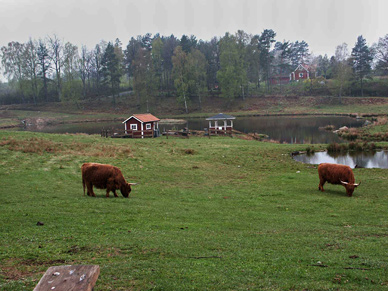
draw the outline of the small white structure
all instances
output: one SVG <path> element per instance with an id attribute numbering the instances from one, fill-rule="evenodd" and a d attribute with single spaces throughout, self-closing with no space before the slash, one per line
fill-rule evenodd
<path id="1" fill-rule="evenodd" d="M 209 121 L 209 134 L 213 134 L 217 135 L 218 134 L 231 134 L 233 129 L 233 120 L 237 118 L 230 115 L 220 113 L 212 117 L 205 119 Z M 214 121 L 214 124 L 211 123 Z"/>

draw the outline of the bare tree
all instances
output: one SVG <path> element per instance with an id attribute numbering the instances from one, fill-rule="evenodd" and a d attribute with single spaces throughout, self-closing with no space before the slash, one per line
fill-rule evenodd
<path id="1" fill-rule="evenodd" d="M 31 38 L 30 38 L 28 42 L 26 43 L 24 53 L 24 58 L 25 60 L 24 64 L 23 69 L 27 78 L 30 80 L 33 99 L 34 104 L 38 103 L 37 102 L 38 94 L 38 69 L 39 61 L 37 52 L 37 48 L 38 44 L 35 42 L 33 42 Z"/>
<path id="2" fill-rule="evenodd" d="M 341 99 L 345 83 L 350 79 L 351 73 L 351 66 L 350 68 L 348 57 L 349 59 L 349 54 L 348 47 L 346 43 L 342 43 L 344 44 L 339 45 L 336 47 L 335 56 L 336 63 L 335 70 L 335 76 L 339 83 L 338 94 L 340 103 L 341 103 Z"/>
<path id="3" fill-rule="evenodd" d="M 14 80 L 18 83 L 22 101 L 23 103 L 25 102 L 23 88 L 23 83 L 22 81 L 24 77 L 23 66 L 23 60 L 24 44 L 17 42 L 11 42 L 6 46 L 1 47 L 1 53 L 2 65 L 4 69 L 4 72 L 8 79 L 9 80 Z"/>
<path id="4" fill-rule="evenodd" d="M 53 64 L 55 69 L 56 77 L 56 86 L 57 90 L 58 100 L 61 101 L 62 82 L 61 79 L 61 71 L 63 60 L 63 44 L 61 40 L 54 34 L 54 36 L 52 37 L 48 37 L 49 47 L 49 57 Z"/>
<path id="5" fill-rule="evenodd" d="M 68 42 L 65 44 L 64 51 L 64 75 L 66 79 L 66 81 L 71 81 L 75 78 L 77 71 L 77 64 L 79 56 L 78 55 L 78 47 Z"/>
<path id="6" fill-rule="evenodd" d="M 82 46 L 81 53 L 81 55 L 79 59 L 79 72 L 83 87 L 83 96 L 85 100 L 87 93 L 87 83 L 90 79 L 91 70 L 92 56 L 93 58 L 92 52 L 88 51 L 86 46 Z"/>
<path id="7" fill-rule="evenodd" d="M 376 68 L 384 74 L 388 74 L 388 34 L 383 37 L 378 39 L 378 43 L 374 44 L 373 46 L 373 50 L 376 61 L 377 61 Z"/>
<path id="8" fill-rule="evenodd" d="M 44 40 L 40 39 L 38 43 L 37 52 L 39 63 L 40 70 L 39 74 L 43 81 L 43 94 L 46 101 L 46 102 L 50 101 L 48 99 L 48 75 L 50 68 L 51 65 L 49 57 L 49 53 L 48 51 L 46 42 Z"/>

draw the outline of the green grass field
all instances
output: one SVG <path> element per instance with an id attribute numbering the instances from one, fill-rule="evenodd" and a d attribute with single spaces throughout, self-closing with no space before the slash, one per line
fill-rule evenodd
<path id="1" fill-rule="evenodd" d="M 363 181 L 350 199 L 342 186 L 325 185 L 325 192 L 318 191 L 318 176 L 316 166 L 302 164 L 292 160 L 289 153 L 295 150 L 304 150 L 307 145 L 285 145 L 243 140 L 229 137 L 180 139 L 163 137 L 155 139 L 104 139 L 97 136 L 77 135 L 61 135 L 0 131 L 0 138 L 0 290 L 32 290 L 47 269 L 53 265 L 78 264 L 98 264 L 102 270 L 94 290 L 386 290 L 388 286 L 388 196 L 387 187 L 388 171 L 380 169 L 354 169 L 356 181 Z M 96 198 L 83 196 L 80 167 L 85 162 L 109 163 L 119 167 L 128 181 L 140 183 L 134 186 L 129 198 L 105 198 L 105 190 L 95 190 Z"/>

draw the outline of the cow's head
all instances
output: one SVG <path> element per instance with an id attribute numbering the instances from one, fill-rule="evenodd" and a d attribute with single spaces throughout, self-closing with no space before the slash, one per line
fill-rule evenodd
<path id="1" fill-rule="evenodd" d="M 340 180 L 340 181 L 345 188 L 348 196 L 351 197 L 356 187 L 357 187 L 361 184 L 361 180 L 359 184 L 353 184 Z"/>
<path id="2" fill-rule="evenodd" d="M 123 184 L 120 188 L 120 190 L 122 194 L 125 198 L 128 198 L 129 196 L 130 191 L 131 193 L 131 185 L 136 185 L 136 183 L 127 183 Z"/>

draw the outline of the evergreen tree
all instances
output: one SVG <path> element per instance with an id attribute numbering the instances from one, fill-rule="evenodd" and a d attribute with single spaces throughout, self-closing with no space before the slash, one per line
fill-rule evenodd
<path id="1" fill-rule="evenodd" d="M 219 71 L 220 67 L 220 61 L 219 40 L 215 37 L 208 42 L 200 41 L 198 47 L 201 52 L 205 56 L 207 64 L 206 68 L 207 82 L 207 86 L 209 90 L 210 90 L 214 89 L 217 85 L 217 72 Z"/>
<path id="2" fill-rule="evenodd" d="M 163 43 L 160 37 L 157 37 L 153 39 L 152 44 L 152 49 L 151 53 L 152 57 L 153 65 L 154 72 L 157 84 L 157 89 L 161 91 L 163 87 L 163 59 L 162 55 L 163 49 Z"/>
<path id="3" fill-rule="evenodd" d="M 267 92 L 269 92 L 270 86 L 269 88 L 269 83 L 271 67 L 273 57 L 270 53 L 271 47 L 275 40 L 276 33 L 271 29 L 265 29 L 261 35 L 260 34 L 259 42 L 259 46 L 258 48 L 260 52 L 260 62 L 263 74 L 264 80 L 266 80 L 267 86 Z"/>
<path id="4" fill-rule="evenodd" d="M 155 92 L 157 89 L 157 84 L 155 81 L 155 76 L 153 62 L 151 55 L 151 51 L 144 49 L 139 50 L 135 59 L 133 62 L 134 73 L 133 82 L 135 92 L 138 101 L 138 105 L 141 109 L 145 103 L 146 111 L 150 113 L 150 104 L 154 98 Z"/>
<path id="5" fill-rule="evenodd" d="M 182 35 L 180 42 L 180 46 L 181 46 L 183 51 L 187 54 L 191 52 L 191 50 L 196 48 L 197 44 L 197 41 L 195 36 L 193 35 L 190 36 L 190 39 L 188 36 L 184 35 Z"/>
<path id="6" fill-rule="evenodd" d="M 307 59 L 309 55 L 309 45 L 304 41 L 298 42 L 300 41 L 297 41 L 291 45 L 291 59 L 293 67 L 296 68 L 299 64 L 303 64 L 307 62 Z"/>
<path id="7" fill-rule="evenodd" d="M 174 85 L 174 82 L 172 76 L 173 65 L 172 61 L 172 57 L 174 54 L 175 49 L 179 44 L 179 40 L 173 35 L 170 36 L 162 39 L 164 45 L 163 46 L 162 56 L 163 58 L 163 70 L 164 78 L 165 85 L 164 83 L 164 88 L 168 90 L 173 89 Z"/>
<path id="8" fill-rule="evenodd" d="M 116 94 L 118 94 L 120 85 L 120 79 L 122 75 L 122 71 L 121 66 L 118 55 L 115 53 L 115 49 L 113 45 L 109 42 L 105 50 L 102 60 L 102 71 L 104 78 L 104 84 L 109 86 L 113 99 L 113 106 L 117 105 L 116 104 Z"/>
<path id="9" fill-rule="evenodd" d="M 324 78 L 328 78 L 328 75 L 330 66 L 330 62 L 326 53 L 324 56 L 320 55 L 318 57 L 318 64 L 317 71 L 318 69 L 318 74 L 324 76 Z"/>
<path id="10" fill-rule="evenodd" d="M 134 71 L 132 67 L 132 62 L 135 60 L 137 53 L 141 48 L 143 44 L 142 43 L 142 39 L 139 35 L 137 38 L 131 37 L 131 38 L 124 52 L 124 59 L 125 69 L 129 79 L 133 76 Z"/>
<path id="11" fill-rule="evenodd" d="M 371 71 L 371 63 L 373 59 L 372 53 L 366 44 L 366 40 L 360 35 L 357 39 L 355 46 L 352 50 L 351 57 L 352 55 L 352 59 L 353 69 L 355 74 L 358 78 L 360 80 L 361 90 L 361 96 L 363 96 L 363 80 Z"/>

